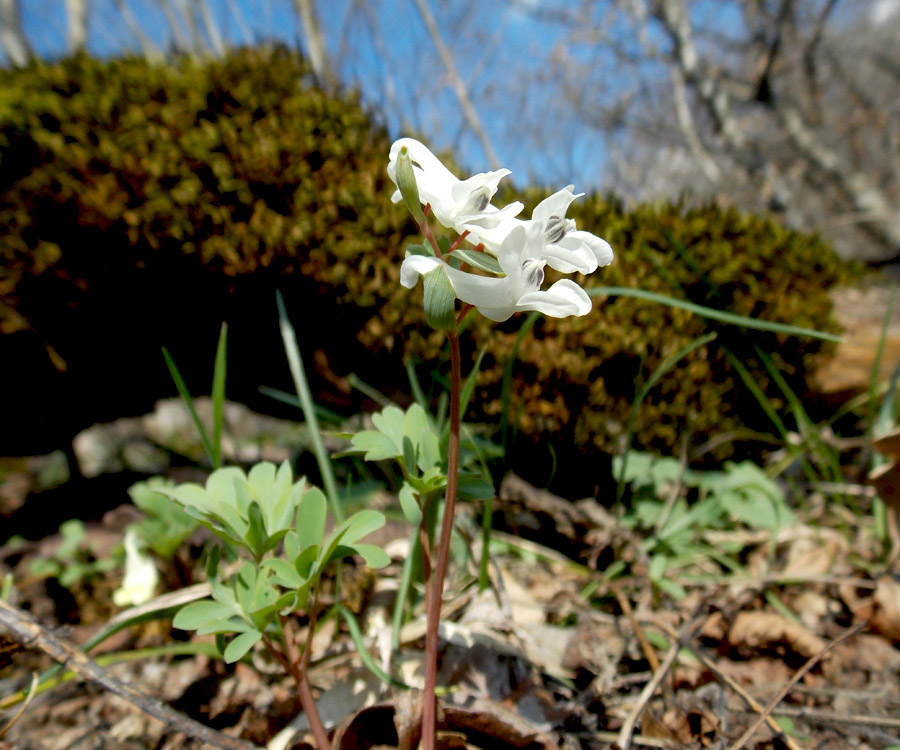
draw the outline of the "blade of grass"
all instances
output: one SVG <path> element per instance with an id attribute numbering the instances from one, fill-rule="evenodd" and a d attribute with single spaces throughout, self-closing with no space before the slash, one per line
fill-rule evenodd
<path id="1" fill-rule="evenodd" d="M 605 296 L 629 296 L 687 310 L 697 315 L 741 327 L 798 336 L 806 336 L 839 343 L 843 339 L 838 335 L 772 321 L 767 321 L 734 314 L 656 293 L 638 289 L 600 286 L 588 289 L 587 293 L 592 297 Z"/>
<path id="2" fill-rule="evenodd" d="M 291 373 L 307 426 L 325 491 L 330 503 L 335 520 L 339 525 L 344 519 L 343 511 L 341 507 L 330 459 L 325 449 L 314 405 L 297 343 L 295 331 L 289 320 L 281 293 L 276 291 L 276 299 L 279 317 L 279 324 L 283 342 Z"/>
<path id="3" fill-rule="evenodd" d="M 380 668 L 366 647 L 359 625 L 355 617 L 345 605 L 338 603 L 338 609 L 343 618 L 360 657 L 364 664 L 370 672 L 383 682 L 392 686 L 405 690 L 410 690 L 411 686 L 395 678 Z"/>
<path id="4" fill-rule="evenodd" d="M 889 390 L 890 398 L 887 394 L 884 399 L 880 410 L 876 410 L 876 397 L 879 381 L 879 375 L 890 322 L 892 316 L 897 288 L 895 283 L 891 288 L 887 307 L 872 368 L 870 379 L 867 435 L 871 438 L 875 433 L 876 428 L 882 427 L 886 430 L 894 427 L 894 419 L 886 419 L 893 410 L 895 415 L 895 407 L 893 395 L 894 389 Z M 892 386 L 896 386 L 897 371 L 895 370 Z"/>
<path id="5" fill-rule="evenodd" d="M 414 364 L 409 356 L 404 359 L 404 365 L 410 385 L 412 394 L 414 399 L 426 412 L 430 412 L 429 403 L 421 387 L 420 381 L 416 372 Z"/>
<path id="6" fill-rule="evenodd" d="M 395 600 L 392 618 L 392 651 L 395 653 L 399 652 L 400 644 L 400 631 L 404 623 L 404 613 L 410 599 L 410 594 L 414 577 L 414 570 L 419 557 L 420 537 L 418 527 L 411 530 L 409 552 L 404 560 L 401 572 L 401 576 Z"/>
<path id="7" fill-rule="evenodd" d="M 795 446 L 790 441 L 789 432 L 769 399 L 763 392 L 753 377 L 736 356 L 729 349 L 722 347 L 729 362 L 769 419 L 775 427 L 782 439 L 783 444 L 789 455 L 785 462 L 785 467 L 793 462 L 794 456 L 798 459 L 808 481 L 817 482 L 819 478 L 806 456 Z"/>
<path id="8" fill-rule="evenodd" d="M 194 407 L 193 399 L 173 359 L 166 348 L 162 347 L 162 352 L 166 365 L 179 393 L 187 408 L 200 436 L 205 451 L 214 469 L 219 468 L 217 464 L 214 450 L 205 428 Z"/>
<path id="9" fill-rule="evenodd" d="M 717 336 L 717 332 L 712 332 L 697 338 L 662 362 L 653 372 L 636 396 L 632 404 L 626 424 L 625 437 L 625 450 L 617 479 L 617 501 L 621 501 L 624 491 L 624 478 L 634 430 L 634 424 L 638 408 L 654 386 L 668 371 L 682 359 L 697 349 L 713 341 Z"/>
<path id="10" fill-rule="evenodd" d="M 354 373 L 350 373 L 347 377 L 348 384 L 362 393 L 383 408 L 390 406 L 396 406 L 395 403 L 367 384 Z"/>
<path id="11" fill-rule="evenodd" d="M 258 389 L 260 393 L 284 404 L 300 409 L 302 408 L 300 400 L 296 395 L 284 392 L 278 389 L 266 386 L 262 386 Z M 317 415 L 320 420 L 336 425 L 341 425 L 343 421 L 342 417 L 336 413 L 319 405 L 315 405 L 315 410 Z"/>
<path id="12" fill-rule="evenodd" d="M 511 394 L 513 368 L 522 342 L 531 331 L 540 316 L 538 312 L 532 312 L 525 319 L 519 329 L 511 352 L 504 367 L 501 390 L 501 422 L 500 426 L 501 442 L 504 454 L 504 465 L 508 466 L 509 462 L 507 452 L 508 431 L 510 422 L 509 413 Z"/>
<path id="13" fill-rule="evenodd" d="M 807 450 L 816 455 L 821 463 L 829 469 L 831 481 L 839 483 L 843 480 L 839 458 L 834 449 L 822 440 L 819 430 L 807 413 L 804 406 L 773 361 L 759 346 L 754 345 L 755 352 L 766 370 L 783 394 L 790 407 Z"/>
<path id="14" fill-rule="evenodd" d="M 226 361 L 227 355 L 227 322 L 222 322 L 214 365 L 214 371 L 211 397 L 213 412 L 213 432 L 212 447 L 214 452 L 213 459 L 213 464 L 215 468 L 221 467 L 221 440 L 223 428 L 226 373 L 227 367 Z"/>

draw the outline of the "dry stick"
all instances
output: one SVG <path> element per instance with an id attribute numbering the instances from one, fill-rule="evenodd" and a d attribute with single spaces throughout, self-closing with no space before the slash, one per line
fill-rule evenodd
<path id="1" fill-rule="evenodd" d="M 31 682 L 26 696 L 17 712 L 0 731 L 0 741 L 7 733 L 21 718 L 24 714 L 27 708 L 36 694 L 39 677 L 36 672 L 32 674 Z"/>
<path id="2" fill-rule="evenodd" d="M 436 702 L 435 693 L 437 677 L 437 660 L 440 614 L 444 580 L 448 564 L 456 498 L 459 455 L 460 409 L 460 378 L 461 360 L 459 340 L 456 331 L 448 331 L 451 351 L 451 370 L 450 421 L 446 499 L 436 560 L 427 599 L 425 662 L 425 682 L 423 698 L 423 731 L 422 742 L 424 750 L 435 750 L 436 722 Z"/>
<path id="3" fill-rule="evenodd" d="M 110 675 L 95 662 L 73 646 L 60 639 L 39 623 L 29 614 L 0 600 L 0 621 L 24 647 L 37 647 L 68 668 L 122 698 L 142 711 L 190 737 L 226 750 L 261 750 L 255 744 L 226 735 L 210 728 L 176 711 L 158 699 L 145 695 L 132 686 Z"/>
<path id="4" fill-rule="evenodd" d="M 800 679 L 831 650 L 850 637 L 857 634 L 867 627 L 868 623 L 863 622 L 850 629 L 812 656 L 792 677 L 769 704 L 758 718 L 728 750 L 739 750 L 747 743 Z"/>
<path id="5" fill-rule="evenodd" d="M 682 642 L 681 645 L 689 650 L 713 675 L 741 697 L 753 711 L 762 714 L 765 710 L 761 704 L 757 701 L 732 678 L 721 670 L 714 662 L 688 643 Z M 765 723 L 775 732 L 777 737 L 785 743 L 789 750 L 804 750 L 794 739 L 787 735 L 784 731 L 772 717 L 768 716 Z M 678 639 L 678 633 L 665 623 L 659 622 L 659 626 L 663 628 L 670 637 Z"/>
<path id="6" fill-rule="evenodd" d="M 651 669 L 654 673 L 658 671 L 660 666 L 658 658 L 655 651 L 647 639 L 640 625 L 635 616 L 630 602 L 621 590 L 616 582 L 610 580 L 606 582 L 609 589 L 613 593 L 626 617 L 632 626 L 644 654 L 649 664 Z"/>
<path id="7" fill-rule="evenodd" d="M 776 715 L 800 719 L 818 723 L 829 724 L 845 724 L 863 727 L 870 727 L 876 729 L 900 729 L 900 718 L 883 717 L 855 714 L 836 714 L 831 711 L 799 707 L 781 707 L 772 711 Z"/>
<path id="8" fill-rule="evenodd" d="M 628 750 L 631 744 L 632 735 L 639 719 L 644 709 L 674 663 L 681 646 L 676 640 L 670 647 L 663 660 L 653 677 L 647 684 L 641 693 L 634 708 L 623 725 L 619 733 L 617 744 L 622 750 Z"/>

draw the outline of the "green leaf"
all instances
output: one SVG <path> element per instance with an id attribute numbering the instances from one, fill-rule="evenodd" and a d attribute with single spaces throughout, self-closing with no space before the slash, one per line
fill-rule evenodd
<path id="1" fill-rule="evenodd" d="M 296 526 L 298 546 L 300 552 L 311 546 L 317 546 L 322 544 L 325 527 L 327 508 L 327 503 L 324 494 L 316 488 L 312 488 L 305 493 L 300 501 L 296 517 Z"/>
<path id="2" fill-rule="evenodd" d="M 289 589 L 298 589 L 306 580 L 299 574 L 294 565 L 280 558 L 272 558 L 262 561 L 261 567 L 271 570 L 274 574 L 271 580 L 275 583 Z"/>
<path id="3" fill-rule="evenodd" d="M 311 545 L 304 550 L 297 556 L 293 560 L 294 567 L 298 573 L 304 580 L 313 578 L 316 572 L 315 565 L 320 549 L 320 545 Z"/>
<path id="4" fill-rule="evenodd" d="M 241 617 L 233 614 L 228 620 L 211 620 L 196 628 L 197 635 L 240 633 L 255 629 Z"/>
<path id="5" fill-rule="evenodd" d="M 379 413 L 373 414 L 372 419 L 373 424 L 379 432 L 388 438 L 392 442 L 396 452 L 392 455 L 398 456 L 402 456 L 402 442 L 404 434 L 405 414 L 402 410 L 395 406 L 388 406 Z"/>
<path id="6" fill-rule="evenodd" d="M 669 561 L 668 557 L 663 554 L 657 554 L 652 557 L 649 567 L 648 576 L 652 581 L 656 582 L 660 580 L 664 577 Z"/>
<path id="7" fill-rule="evenodd" d="M 267 549 L 267 538 L 262 511 L 258 502 L 254 501 L 250 502 L 248 517 L 248 524 L 244 539 L 248 548 L 257 560 L 260 559 Z"/>
<path id="8" fill-rule="evenodd" d="M 422 471 L 427 471 L 441 462 L 439 441 L 432 426 L 431 420 L 423 407 L 417 403 L 413 403 L 406 412 L 404 419 L 404 438 L 408 438 L 415 448 L 415 464 L 409 464 L 404 442 L 404 459 L 407 465 L 408 472 L 412 474 L 415 465 Z"/>
<path id="9" fill-rule="evenodd" d="M 398 495 L 402 512 L 407 521 L 414 527 L 418 527 L 422 519 L 422 512 L 420 506 L 413 489 L 408 483 L 404 483 Z"/>
<path id="10" fill-rule="evenodd" d="M 184 630 L 195 630 L 208 622 L 218 620 L 226 620 L 234 614 L 230 608 L 216 601 L 206 599 L 191 603 L 180 609 L 173 619 L 173 627 Z"/>
<path id="11" fill-rule="evenodd" d="M 353 543 L 372 532 L 382 527 L 385 523 L 385 518 L 383 514 L 377 511 L 371 510 L 362 510 L 353 515 L 346 523 L 347 527 L 346 533 L 343 539 L 344 543 Z"/>
<path id="12" fill-rule="evenodd" d="M 424 307 L 427 323 L 433 328 L 440 330 L 456 330 L 456 294 L 443 267 L 438 267 L 424 275 Z"/>
<path id="13" fill-rule="evenodd" d="M 402 455 L 402 450 L 398 450 L 398 446 L 389 437 L 378 431 L 371 430 L 357 432 L 351 439 L 353 447 L 343 453 L 353 453 L 362 452 L 366 461 L 376 461 L 397 458 Z"/>
<path id="14" fill-rule="evenodd" d="M 417 244 L 411 243 L 406 245 L 405 252 L 406 255 L 418 255 L 428 257 L 435 257 L 433 249 L 429 244 Z"/>
<path id="15" fill-rule="evenodd" d="M 412 440 L 408 436 L 404 435 L 402 443 L 403 447 L 403 462 L 406 474 L 413 474 L 417 473 L 417 462 L 416 458 L 417 452 Z"/>
<path id="16" fill-rule="evenodd" d="M 487 272 L 503 276 L 505 275 L 499 263 L 496 258 L 488 253 L 470 249 L 461 248 L 453 251 L 448 257 L 457 259 L 468 264 L 474 268 Z"/>
<path id="17" fill-rule="evenodd" d="M 460 474 L 458 478 L 458 493 L 460 497 L 470 500 L 486 500 L 494 498 L 496 494 L 492 483 L 479 476 L 468 474 Z"/>
<path id="18" fill-rule="evenodd" d="M 262 639 L 263 633 L 254 630 L 239 635 L 230 641 L 224 652 L 223 656 L 226 663 L 233 663 L 239 660 Z"/>
<path id="19" fill-rule="evenodd" d="M 367 544 L 353 544 L 352 549 L 365 560 L 366 565 L 370 568 L 375 569 L 386 567 L 390 562 L 390 557 L 382 548 L 375 545 Z"/>

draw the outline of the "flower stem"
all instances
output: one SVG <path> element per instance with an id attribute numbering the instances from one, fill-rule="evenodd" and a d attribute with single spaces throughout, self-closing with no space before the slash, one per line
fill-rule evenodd
<path id="1" fill-rule="evenodd" d="M 287 617 L 283 615 L 280 617 L 285 646 L 285 651 L 279 660 L 295 680 L 301 705 L 306 716 L 318 750 L 331 750 L 327 732 L 321 719 L 306 673 L 308 658 L 303 658 L 298 650 L 294 632 Z M 314 626 L 314 620 L 311 612 L 310 631 Z M 307 654 L 311 644 L 307 642 Z M 273 651 L 277 658 L 279 653 Z"/>
<path id="2" fill-rule="evenodd" d="M 423 730 L 422 745 L 425 750 L 435 750 L 436 722 L 436 701 L 435 694 L 437 675 L 438 636 L 443 585 L 448 565 L 457 489 L 458 467 L 459 461 L 461 356 L 458 333 L 449 330 L 451 358 L 450 421 L 446 498 L 435 566 L 428 586 L 425 655 L 425 685 L 423 699 Z"/>

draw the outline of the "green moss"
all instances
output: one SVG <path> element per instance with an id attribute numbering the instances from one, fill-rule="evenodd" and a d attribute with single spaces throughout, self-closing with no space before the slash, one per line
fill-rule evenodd
<path id="1" fill-rule="evenodd" d="M 0 72 L 0 314 L 2 333 L 30 327 L 45 335 L 49 352 L 62 351 L 67 328 L 55 330 L 50 320 L 119 269 L 165 269 L 165 273 L 214 276 L 226 281 L 263 273 L 277 279 L 301 277 L 309 298 L 304 312 L 314 321 L 323 304 L 342 313 L 330 319 L 332 341 L 356 342 L 392 363 L 383 372 L 398 374 L 403 353 L 429 361 L 441 356 L 444 337 L 424 325 L 420 289 L 408 291 L 399 286 L 399 261 L 415 230 L 402 208 L 390 205 L 391 186 L 385 172 L 390 140 L 352 96 L 327 96 L 309 84 L 306 64 L 289 52 L 242 51 L 223 60 L 155 66 L 137 58 L 103 62 L 81 56 L 55 65 Z M 637 419 L 637 442 L 647 450 L 672 451 L 688 431 L 695 443 L 743 426 L 762 427 L 758 409 L 730 368 L 720 346 L 726 345 L 744 359 L 762 386 L 773 393 L 762 368 L 751 359 L 753 342 L 774 353 L 801 391 L 823 348 L 819 341 L 718 327 L 686 312 L 624 297 L 597 300 L 595 313 L 582 319 L 541 320 L 520 348 L 511 403 L 522 432 L 538 440 L 552 438 L 606 451 L 620 450 L 623 425 L 639 381 L 688 342 L 714 327 L 721 335 L 716 343 L 693 352 L 653 389 Z M 580 226 L 608 239 L 617 254 L 614 263 L 584 283 L 647 289 L 741 314 L 835 331 L 827 290 L 849 273 L 821 239 L 786 230 L 774 222 L 715 207 L 689 210 L 674 204 L 631 209 L 594 194 L 572 206 Z M 488 346 L 471 418 L 497 420 L 503 366 L 512 350 L 521 315 L 498 327 L 479 319 L 467 337 L 469 355 Z M 543 195 L 530 189 L 520 196 L 530 209 Z M 728 456 L 732 444 L 723 443 L 715 455 Z"/>

